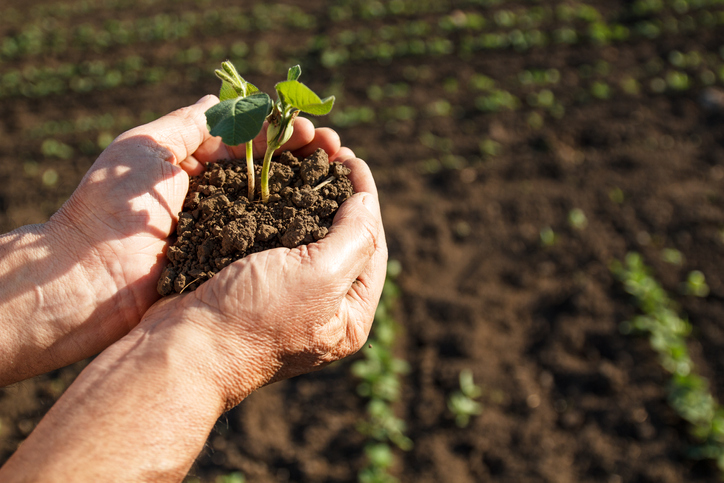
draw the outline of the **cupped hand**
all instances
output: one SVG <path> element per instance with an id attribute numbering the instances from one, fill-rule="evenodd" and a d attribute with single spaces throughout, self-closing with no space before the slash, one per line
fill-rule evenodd
<path id="1" fill-rule="evenodd" d="M 70 333 L 73 326 L 83 324 L 90 327 L 81 339 L 75 341 L 74 360 L 96 353 L 124 335 L 141 320 L 144 313 L 158 298 L 155 287 L 164 264 L 163 255 L 188 189 L 189 175 L 201 172 L 205 163 L 243 155 L 240 149 L 226 147 L 219 138 L 211 137 L 206 127 L 204 112 L 219 100 L 214 96 L 206 96 L 193 105 L 176 111 L 155 121 L 122 134 L 100 155 L 71 197 L 45 226 L 53 234 L 56 245 L 63 248 L 68 259 L 80 264 L 94 287 L 98 305 L 106 308 L 93 314 L 96 320 L 66 321 Z M 315 129 L 309 120 L 297 119 L 294 135 L 283 148 L 304 155 L 320 147 L 328 151 L 333 159 L 348 156 L 349 150 L 341 149 L 339 138 L 331 129 Z M 258 154 L 262 152 L 265 142 L 264 131 L 254 143 Z"/>
<path id="2" fill-rule="evenodd" d="M 352 171 L 350 177 L 357 192 L 340 207 L 328 235 L 319 241 L 292 249 L 278 248 L 253 254 L 231 264 L 191 293 L 167 297 L 149 310 L 138 329 L 152 331 L 157 324 L 192 326 L 197 335 L 193 339 L 196 348 L 199 340 L 205 340 L 206 350 L 195 350 L 190 366 L 197 364 L 218 387 L 227 408 L 234 406 L 250 392 L 265 384 L 311 371 L 357 351 L 366 342 L 386 275 L 387 250 L 376 189 L 367 165 L 359 159 L 351 159 L 344 162 Z"/>

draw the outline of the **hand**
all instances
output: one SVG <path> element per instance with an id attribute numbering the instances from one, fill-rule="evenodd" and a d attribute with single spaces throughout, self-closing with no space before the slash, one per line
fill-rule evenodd
<path id="1" fill-rule="evenodd" d="M 0 239 L 0 281 L 0 306 L 4 313 L 0 330 L 0 383 L 6 384 L 63 366 L 100 352 L 136 326 L 147 309 L 157 300 L 156 285 L 164 264 L 163 255 L 188 188 L 190 174 L 200 173 L 205 163 L 244 154 L 242 149 L 228 148 L 208 133 L 204 112 L 219 100 L 207 95 L 194 105 L 176 111 L 153 122 L 122 134 L 100 155 L 69 200 L 44 226 L 25 227 Z M 310 121 L 299 118 L 293 138 L 283 147 L 304 156 L 321 147 L 334 158 L 351 156 L 351 151 L 340 147 L 339 137 L 330 129 L 314 129 Z M 255 142 L 257 156 L 263 154 L 265 141 L 263 133 Z"/>
<path id="2" fill-rule="evenodd" d="M 353 170 L 350 176 L 357 193 L 341 206 L 328 235 L 320 241 L 293 249 L 279 248 L 254 254 L 231 264 L 191 293 L 169 297 L 154 305 L 147 313 L 138 330 L 166 332 L 169 325 L 192 327 L 197 336 L 177 339 L 193 340 L 192 360 L 203 366 L 192 370 L 206 372 L 206 379 L 216 381 L 226 408 L 232 407 L 253 390 L 265 384 L 307 372 L 356 352 L 366 341 L 382 289 L 386 272 L 387 250 L 376 191 L 369 169 L 362 160 L 352 159 L 344 163 Z M 198 350 L 199 339 L 205 341 L 205 349 Z"/>

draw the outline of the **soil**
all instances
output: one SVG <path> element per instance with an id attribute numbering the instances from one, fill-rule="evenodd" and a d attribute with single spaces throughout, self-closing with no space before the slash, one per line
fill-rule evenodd
<path id="1" fill-rule="evenodd" d="M 170 262 L 158 280 L 159 295 L 192 291 L 232 262 L 259 251 L 280 247 L 292 248 L 320 240 L 327 234 L 339 206 L 353 194 L 353 188 L 347 176 L 351 170 L 338 162 L 330 163 L 326 152 L 319 148 L 314 154 L 300 161 L 289 152 L 284 152 L 277 160 L 271 162 L 269 184 L 270 197 L 266 204 L 249 200 L 246 164 L 243 160 L 230 160 L 213 163 L 200 175 L 191 178 L 189 190 L 177 226 L 177 238 L 166 254 Z M 255 178 L 260 179 L 261 165 L 257 162 Z M 255 200 L 260 200 L 260 190 L 257 184 Z"/>
<path id="2" fill-rule="evenodd" d="M 153 84 L 36 99 L 23 97 L 2 99 L 0 112 L 0 226 L 5 232 L 21 225 L 44 222 L 70 194 L 97 154 L 80 150 L 97 132 L 56 135 L 77 154 L 66 161 L 41 155 L 41 139 L 26 134 L 39 124 L 110 112 L 133 117 L 151 107 L 159 114 L 190 103 L 219 87 L 210 72 L 219 62 L 181 67 L 170 62 L 177 50 L 248 42 L 248 78 L 268 92 L 290 64 L 301 63 L 315 92 L 336 85 L 337 109 L 373 108 L 375 123 L 332 124 L 344 142 L 369 163 L 379 188 L 391 258 L 401 261 L 401 297 L 394 315 L 403 327 L 396 355 L 411 363 L 396 410 L 415 446 L 410 452 L 398 451 L 393 473 L 404 483 L 450 482 L 671 483 L 720 481 L 715 463 L 688 457 L 695 440 L 667 403 L 667 376 L 646 338 L 622 334 L 618 326 L 637 313 L 629 298 L 609 271 L 609 262 L 638 250 L 693 326 L 688 349 L 717 399 L 724 402 L 724 106 L 721 80 L 705 89 L 691 71 L 691 90 L 653 92 L 649 71 L 653 64 L 668 66 L 671 51 L 719 55 L 724 29 L 699 29 L 602 45 L 590 42 L 480 51 L 466 56 L 458 51 L 464 33 L 450 33 L 453 52 L 400 56 L 393 61 L 361 55 L 339 66 L 324 67 L 322 38 L 338 39 L 368 29 L 370 45 L 399 28 L 422 20 L 433 26 L 456 9 L 477 10 L 493 25 L 493 12 L 468 2 L 440 2 L 439 14 L 411 13 L 404 18 L 371 14 L 350 20 L 327 21 L 328 1 L 284 1 L 321 20 L 312 31 L 263 29 L 252 33 L 200 34 L 188 39 L 92 52 L 73 51 L 2 64 L 16 69 L 48 62 L 103 59 L 137 52 L 148 64 L 171 70 L 177 82 L 162 86 Z M 240 470 L 250 482 L 353 482 L 364 463 L 364 439 L 355 429 L 365 410 L 346 360 L 318 372 L 260 389 L 218 422 L 188 479 L 212 483 L 217 476 Z M 85 361 L 0 391 L 0 462 L 8 458 L 84 366 Z M 484 411 L 465 428 L 458 428 L 445 404 L 458 385 L 458 373 L 467 367 L 483 390 Z M 525 103 L 533 88 L 518 82 L 521 71 L 557 68 L 561 82 L 547 86 L 566 108 L 560 119 Z M 473 105 L 478 92 L 469 87 L 476 74 L 485 74 L 523 101 L 518 111 L 483 112 Z M 87 13 L 81 21 L 99 25 L 111 19 L 202 9 L 203 2 L 157 0 L 137 9 Z M 678 288 L 691 270 L 702 270 L 711 291 L 705 299 L 683 295 Z M 631 1 L 587 1 L 606 16 L 629 24 Z M 589 86 L 596 75 L 605 76 L 613 92 L 607 100 L 590 96 Z M 640 93 L 627 95 L 616 86 L 628 74 L 640 79 Z M 573 228 L 567 218 L 575 207 L 586 215 L 585 227 Z M 664 248 L 675 248 L 684 255 L 681 265 L 662 260 Z M 541 244 L 540 232 L 549 227 L 556 235 L 553 245 Z M 441 99 L 451 107 L 445 116 L 433 109 Z M 59 175 L 55 184 L 41 181 L 50 169 Z M 480 149 L 481 142 L 497 142 L 495 152 Z M 369 96 L 370 86 L 379 87 L 384 98 Z M 397 107 L 415 108 L 413 116 L 397 111 Z M 77 18 L 57 20 L 71 29 Z M 13 34 L 12 28 L 0 26 L 0 36 Z M 530 2 L 507 2 L 512 10 Z M 674 19 L 700 17 L 673 12 Z M 39 2 L 27 0 L 24 11 Z M 530 123 L 534 113 L 544 122 Z M 259 60 L 262 52 L 275 62 Z"/>

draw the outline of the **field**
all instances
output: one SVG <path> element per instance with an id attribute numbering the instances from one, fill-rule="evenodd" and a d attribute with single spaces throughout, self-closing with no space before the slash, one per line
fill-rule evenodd
<path id="1" fill-rule="evenodd" d="M 0 177 L 0 227 L 4 233 L 24 224 L 44 222 L 67 199 L 98 154 L 120 133 L 219 90 L 212 70 L 230 58 L 246 78 L 267 92 L 297 62 L 305 69 L 302 80 L 320 94 L 338 97 L 333 113 L 314 122 L 336 128 L 345 144 L 371 165 L 380 193 L 398 294 L 388 291 L 375 346 L 388 347 L 409 369 L 398 373 L 386 400 L 407 437 L 378 446 L 377 481 L 426 482 L 718 482 L 717 456 L 724 443 L 724 426 L 702 430 L 711 421 L 696 417 L 719 408 L 711 401 L 724 401 L 724 4 L 721 0 L 552 1 L 544 0 L 368 0 L 248 2 L 197 0 L 4 0 L 0 9 Z M 358 394 L 360 360 L 380 353 L 366 347 L 356 356 L 317 373 L 265 387 L 220 419 L 187 482 L 353 482 L 369 463 L 369 437 L 364 430 L 368 399 Z M 662 365 L 672 348 L 629 323 L 640 310 L 611 270 L 613 260 L 624 260 L 628 252 L 639 252 L 692 330 L 682 344 L 692 364 Z M 0 462 L 7 459 L 87 363 L 82 363 L 0 390 Z M 463 427 L 447 405 L 466 369 L 472 372 L 480 410 Z M 698 398 L 677 398 L 676 387 L 692 372 L 709 380 Z M 683 414 L 709 436 L 706 452 Z"/>

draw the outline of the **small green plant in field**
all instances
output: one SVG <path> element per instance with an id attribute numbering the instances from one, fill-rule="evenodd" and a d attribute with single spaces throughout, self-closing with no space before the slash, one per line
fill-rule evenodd
<path id="1" fill-rule="evenodd" d="M 671 248 L 666 248 L 662 250 L 661 256 L 662 260 L 673 265 L 681 265 L 683 262 L 683 254 L 678 250 Z"/>
<path id="2" fill-rule="evenodd" d="M 569 212 L 568 217 L 568 222 L 571 227 L 577 230 L 581 230 L 585 229 L 588 223 L 587 217 L 583 211 L 579 208 L 574 208 Z"/>
<path id="3" fill-rule="evenodd" d="M 611 189 L 608 194 L 610 200 L 617 204 L 622 204 L 625 200 L 625 196 L 624 192 L 620 188 L 616 187 L 612 189 Z"/>
<path id="4" fill-rule="evenodd" d="M 709 295 L 709 287 L 706 282 L 704 274 L 698 270 L 694 270 L 689 273 L 686 281 L 682 285 L 682 292 L 685 294 L 703 298 Z"/>
<path id="5" fill-rule="evenodd" d="M 352 373 L 362 381 L 358 386 L 358 393 L 368 399 L 367 410 L 367 418 L 358 425 L 358 431 L 367 436 L 368 440 L 365 450 L 368 465 L 358 473 L 359 483 L 393 483 L 398 481 L 388 473 L 395 460 L 390 443 L 403 450 L 411 450 L 412 442 L 404 433 L 406 423 L 395 415 L 393 405 L 400 397 L 400 376 L 409 370 L 406 361 L 394 357 L 393 350 L 399 327 L 392 315 L 392 311 L 399 292 L 394 280 L 400 270 L 399 263 L 391 261 L 388 266 L 388 275 L 377 311 L 368 347 L 364 352 L 365 359 L 353 363 Z"/>
<path id="6" fill-rule="evenodd" d="M 557 240 L 557 236 L 553 229 L 549 225 L 540 230 L 540 236 L 541 244 L 546 247 L 553 246 Z"/>
<path id="7" fill-rule="evenodd" d="M 482 404 L 475 400 L 482 395 L 482 389 L 474 383 L 472 372 L 468 369 L 463 369 L 459 375 L 459 381 L 460 389 L 451 394 L 447 402 L 448 408 L 454 415 L 457 426 L 461 427 L 467 427 L 472 416 L 478 415 L 482 413 Z"/>
<path id="8" fill-rule="evenodd" d="M 246 480 L 243 474 L 239 472 L 234 472 L 229 474 L 216 477 L 215 483 L 245 483 Z"/>
<path id="9" fill-rule="evenodd" d="M 276 84 L 277 100 L 275 101 L 239 76 L 232 63 L 227 61 L 222 64 L 222 70 L 216 70 L 217 75 L 222 78 L 221 96 L 225 99 L 205 112 L 210 133 L 215 136 L 220 136 L 225 144 L 232 146 L 246 144 L 249 157 L 249 144 L 261 131 L 264 121 L 268 121 L 267 134 L 267 147 L 262 166 L 260 185 L 262 202 L 267 203 L 269 199 L 269 181 L 271 158 L 274 152 L 290 139 L 296 117 L 301 112 L 314 115 L 324 115 L 330 113 L 335 100 L 334 96 L 322 99 L 305 85 L 298 81 L 302 69 L 298 64 L 288 70 L 287 80 Z"/>
<path id="10" fill-rule="evenodd" d="M 663 288 L 653 277 L 649 268 L 644 265 L 642 257 L 636 253 L 628 253 L 624 262 L 614 261 L 611 266 L 612 272 L 623 284 L 626 291 L 634 296 L 637 304 L 644 314 L 622 324 L 621 329 L 625 334 L 635 332 L 648 334 L 652 348 L 658 353 L 662 366 L 672 375 L 669 385 L 669 403 L 680 416 L 691 424 L 693 435 L 703 443 L 692 449 L 689 454 L 695 458 L 715 459 L 720 469 L 724 473 L 724 408 L 719 405 L 711 394 L 707 380 L 696 374 L 694 365 L 689 355 L 686 340 L 692 330 L 690 324 L 678 316 L 676 304 L 670 299 Z"/>

